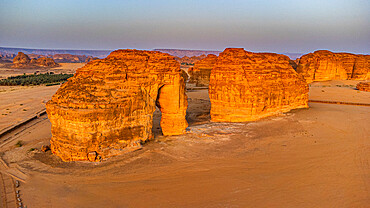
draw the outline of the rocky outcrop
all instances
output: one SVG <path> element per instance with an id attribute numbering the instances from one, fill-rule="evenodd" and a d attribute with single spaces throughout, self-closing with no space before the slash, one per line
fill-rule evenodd
<path id="1" fill-rule="evenodd" d="M 14 56 L 13 63 L 14 67 L 19 67 L 29 64 L 31 60 L 27 55 L 22 52 L 18 52 L 18 54 L 15 58 Z"/>
<path id="2" fill-rule="evenodd" d="M 162 111 L 161 124 L 163 135 L 176 135 L 184 133 L 187 126 L 185 118 L 187 106 L 187 97 L 185 93 L 185 85 L 179 63 L 172 56 L 160 52 L 132 50 L 118 50 L 111 53 L 107 58 L 90 62 L 83 67 L 77 70 L 76 74 L 60 87 L 56 93 L 47 104 L 47 113 L 52 125 L 51 151 L 66 161 L 88 160 L 93 161 L 106 158 L 136 149 L 144 142 L 152 138 L 153 113 L 156 106 Z"/>
<path id="3" fill-rule="evenodd" d="M 32 59 L 30 63 L 33 64 L 35 64 L 39 66 L 48 67 L 56 67 L 60 65 L 56 63 L 55 62 L 52 58 L 41 57 L 41 58 L 36 59 Z"/>
<path id="4" fill-rule="evenodd" d="M 357 84 L 356 87 L 358 90 L 363 91 L 370 92 L 370 82 L 361 82 Z"/>
<path id="5" fill-rule="evenodd" d="M 217 56 L 210 53 L 207 57 L 196 62 L 195 61 L 194 67 L 189 69 L 188 72 L 190 76 L 190 80 L 188 81 L 191 83 L 195 83 L 197 87 L 207 86 L 208 88 L 211 71 L 213 67 L 217 60 Z"/>
<path id="6" fill-rule="evenodd" d="M 56 63 L 55 62 L 52 58 L 50 58 L 42 57 L 37 59 L 35 58 L 31 59 L 25 54 L 21 52 L 19 52 L 17 56 L 13 58 L 13 68 L 28 68 L 47 67 L 56 67 L 60 65 Z"/>
<path id="7" fill-rule="evenodd" d="M 269 53 L 256 53 L 248 52 L 241 48 L 229 48 L 220 54 L 212 70 L 210 79 L 209 90 L 209 95 L 211 103 L 211 117 L 212 121 L 221 122 L 242 122 L 255 120 L 282 112 L 286 112 L 292 109 L 308 107 L 308 86 L 302 76 L 295 72 L 289 63 L 288 56 Z"/>
<path id="8" fill-rule="evenodd" d="M 308 83 L 315 81 L 342 80 L 365 80 L 370 78 L 370 55 L 358 55 L 347 53 L 334 53 L 329 51 L 323 50 L 312 53 L 304 55 L 300 58 L 299 63 L 297 67 L 297 72 L 303 75 Z"/>

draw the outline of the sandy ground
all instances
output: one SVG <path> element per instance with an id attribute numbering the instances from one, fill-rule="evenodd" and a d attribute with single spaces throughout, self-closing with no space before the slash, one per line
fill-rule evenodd
<path id="1" fill-rule="evenodd" d="M 55 156 L 38 150 L 30 151 L 31 147 L 40 149 L 41 145 L 48 144 L 51 135 L 49 122 L 45 116 L 1 139 L 7 141 L 0 144 L 1 157 L 10 168 L 1 167 L 1 171 L 12 174 L 21 180 L 21 197 L 26 207 L 260 207 L 367 207 L 370 203 L 370 127 L 370 107 L 345 105 L 310 103 L 310 108 L 297 110 L 278 116 L 247 123 L 211 123 L 209 113 L 210 105 L 207 90 L 196 90 L 188 92 L 189 102 L 188 115 L 189 127 L 186 135 L 166 137 L 161 135 L 159 127 L 159 112 L 155 113 L 154 126 L 155 139 L 147 144 L 140 150 L 112 158 L 100 163 L 73 162 L 65 163 Z M 348 81 L 334 81 L 310 84 L 310 99 L 320 99 L 340 101 L 370 103 L 370 93 L 355 91 L 351 85 L 356 84 Z M 16 91 L 8 91 L 1 94 L 2 98 L 12 95 Z M 24 141 L 23 147 L 14 147 L 18 140 Z"/>
<path id="2" fill-rule="evenodd" d="M 45 109 L 45 104 L 51 97 L 56 91 L 59 87 L 59 85 L 52 86 L 0 86 L 0 132 L 7 127 L 21 122 L 25 119 L 31 117 L 37 113 Z"/>
<path id="3" fill-rule="evenodd" d="M 0 86 L 0 132 L 7 127 L 18 123 L 30 117 L 36 113 L 43 110 L 45 106 L 46 101 L 49 100 L 59 87 L 60 86 Z M 0 79 L 10 76 L 22 75 L 24 73 L 28 74 L 32 74 L 37 71 L 41 73 L 51 72 L 58 73 L 75 73 L 76 69 L 81 67 L 85 65 L 85 63 L 61 63 L 60 67 L 49 69 L 21 69 L 3 68 L 2 69 L 0 65 Z"/>
<path id="4" fill-rule="evenodd" d="M 85 63 L 60 63 L 60 67 L 50 68 L 30 69 L 17 69 L 5 67 L 5 65 L 1 63 L 0 64 L 0 79 L 2 79 L 6 78 L 10 76 L 14 76 L 26 74 L 33 74 L 36 72 L 40 73 L 53 72 L 57 74 L 62 73 L 75 73 L 76 69 L 77 69 L 85 65 Z"/>

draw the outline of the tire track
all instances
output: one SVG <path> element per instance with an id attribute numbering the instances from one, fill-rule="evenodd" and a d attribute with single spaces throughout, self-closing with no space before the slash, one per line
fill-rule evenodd
<path id="1" fill-rule="evenodd" d="M 1 191 L 0 190 L 1 196 L 1 202 L 2 208 L 12 208 L 17 207 L 18 203 L 17 205 L 16 195 L 15 186 L 14 180 L 9 176 L 5 174 L 0 173 L 0 181 L 1 187 L 0 185 Z M 19 207 L 23 207 L 21 203 Z"/>
<path id="2" fill-rule="evenodd" d="M 314 103 L 318 103 L 333 104 L 348 105 L 363 106 L 369 106 L 370 108 L 370 104 L 366 103 L 354 103 L 350 102 L 336 101 L 332 101 L 316 100 L 308 100 L 308 102 Z"/>

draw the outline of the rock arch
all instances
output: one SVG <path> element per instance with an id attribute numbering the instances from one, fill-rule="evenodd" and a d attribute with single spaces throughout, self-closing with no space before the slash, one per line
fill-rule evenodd
<path id="1" fill-rule="evenodd" d="M 187 98 L 185 92 L 185 85 L 178 62 L 172 56 L 160 52 L 132 50 L 118 50 L 113 52 L 105 59 L 92 61 L 77 71 L 75 75 L 64 84 L 60 88 L 47 104 L 47 112 L 52 125 L 51 151 L 66 161 L 88 160 L 93 161 L 110 157 L 135 149 L 143 142 L 152 138 L 153 113 L 155 109 L 155 104 L 159 106 L 162 113 L 161 126 L 164 135 L 175 135 L 184 133 L 187 126 L 185 118 L 187 106 Z"/>

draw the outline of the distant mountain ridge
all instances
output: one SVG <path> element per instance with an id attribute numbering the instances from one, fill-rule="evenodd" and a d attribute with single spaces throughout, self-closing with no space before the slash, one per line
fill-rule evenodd
<path id="1" fill-rule="evenodd" d="M 217 55 L 223 51 L 202 50 L 196 50 L 178 49 L 154 49 L 152 50 L 157 51 L 170 54 L 170 55 L 179 57 L 181 58 L 185 56 L 189 57 L 196 56 L 212 54 Z"/>
<path id="2" fill-rule="evenodd" d="M 0 47 L 0 54 L 17 54 L 18 52 L 22 52 L 26 54 L 50 55 L 61 54 L 81 55 L 91 56 L 101 58 L 105 58 L 106 56 L 110 54 L 111 50 L 73 50 L 53 49 L 34 49 L 20 48 L 16 48 Z"/>
<path id="3" fill-rule="evenodd" d="M 18 52 L 22 52 L 28 54 L 45 55 L 45 56 L 58 54 L 62 54 L 81 55 L 90 56 L 100 58 L 104 58 L 110 54 L 114 50 L 75 50 L 53 49 L 40 49 L 18 48 L 4 47 L 0 47 L 0 55 L 15 54 L 15 56 Z M 208 50 L 201 50 L 179 49 L 153 49 L 153 51 L 157 51 L 170 54 L 170 55 L 182 58 L 186 56 L 189 57 L 205 55 L 213 54 L 218 56 L 222 51 Z M 289 56 L 293 61 L 303 55 L 303 53 L 279 53 Z"/>

